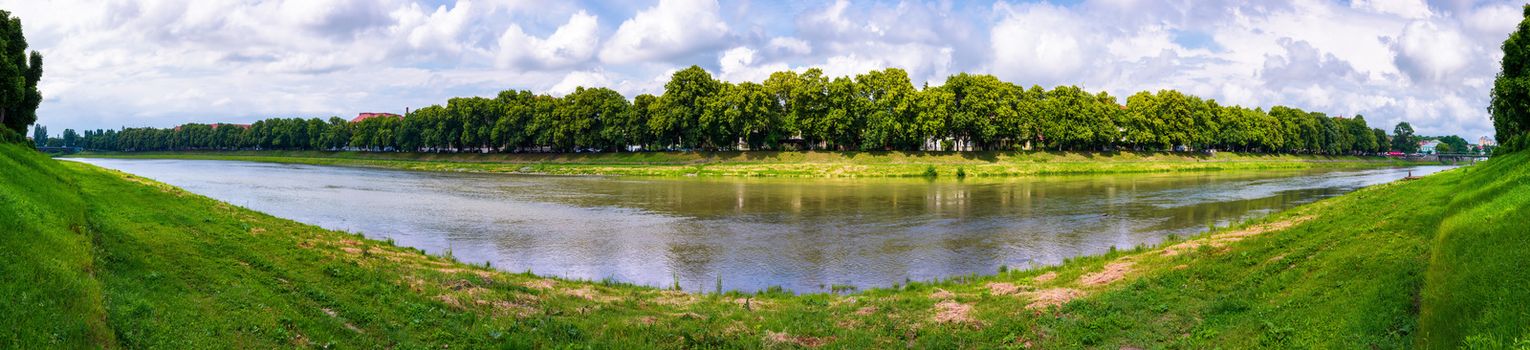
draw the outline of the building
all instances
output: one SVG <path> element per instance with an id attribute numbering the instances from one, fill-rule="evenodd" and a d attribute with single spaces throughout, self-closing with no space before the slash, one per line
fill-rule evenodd
<path id="1" fill-rule="evenodd" d="M 356 123 L 367 119 L 379 117 L 388 117 L 400 119 L 403 117 L 399 115 L 391 113 L 384 113 L 365 112 L 358 114 L 358 116 L 349 121 L 352 123 Z"/>
<path id="2" fill-rule="evenodd" d="M 1434 140 L 1430 140 L 1426 141 L 1419 141 L 1419 153 L 1430 154 L 1435 153 L 1435 149 L 1441 142 Z"/>

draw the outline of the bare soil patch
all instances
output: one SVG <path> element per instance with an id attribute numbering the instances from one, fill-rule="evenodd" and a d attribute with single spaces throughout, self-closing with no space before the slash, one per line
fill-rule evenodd
<path id="1" fill-rule="evenodd" d="M 1076 289 L 1066 288 L 1053 288 L 1027 293 L 1026 294 L 1034 300 L 1025 307 L 1028 309 L 1035 309 L 1062 305 L 1074 299 L 1084 296 L 1084 292 Z"/>
<path id="2" fill-rule="evenodd" d="M 522 283 L 522 285 L 528 288 L 542 290 L 550 289 L 556 286 L 556 282 L 552 280 L 546 279 L 539 279 Z"/>
<path id="3" fill-rule="evenodd" d="M 995 295 L 1008 295 L 1017 293 L 1020 288 L 1012 283 L 994 282 L 990 282 L 985 285 L 989 290 L 990 294 Z"/>
<path id="4" fill-rule="evenodd" d="M 1079 279 L 1080 284 L 1087 286 L 1099 286 L 1109 284 L 1119 280 L 1132 271 L 1133 262 L 1129 261 L 1119 261 L 1108 264 L 1100 271 L 1084 275 Z"/>
<path id="5" fill-rule="evenodd" d="M 936 289 L 936 291 L 928 296 L 932 299 L 951 299 L 955 297 L 955 294 L 950 292 L 943 289 Z"/>
<path id="6" fill-rule="evenodd" d="M 828 343 L 824 338 L 805 336 L 794 336 L 785 332 L 776 332 L 767 330 L 764 339 L 765 343 L 772 345 L 789 344 L 811 348 L 816 348 Z"/>
<path id="7" fill-rule="evenodd" d="M 865 316 L 874 314 L 879 310 L 874 306 L 867 306 L 859 309 L 854 312 L 857 315 Z"/>
<path id="8" fill-rule="evenodd" d="M 1281 221 L 1252 226 L 1234 231 L 1213 234 L 1207 237 L 1187 241 L 1164 248 L 1162 252 L 1163 256 L 1174 256 L 1195 250 L 1203 246 L 1220 248 L 1232 243 L 1254 236 L 1268 232 L 1283 230 L 1312 219 L 1312 216 L 1300 216 Z"/>
<path id="9" fill-rule="evenodd" d="M 1043 283 L 1048 282 L 1056 278 L 1058 274 L 1055 272 L 1047 272 L 1037 276 L 1032 279 L 1037 283 Z"/>
<path id="10" fill-rule="evenodd" d="M 977 322 L 970 315 L 973 308 L 973 304 L 965 304 L 956 302 L 953 300 L 944 300 L 935 305 L 936 313 L 934 317 L 935 322 L 940 323 L 955 323 L 974 324 Z"/>

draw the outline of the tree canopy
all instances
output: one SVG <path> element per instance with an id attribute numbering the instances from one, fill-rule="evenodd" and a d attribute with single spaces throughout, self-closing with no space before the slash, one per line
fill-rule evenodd
<path id="1" fill-rule="evenodd" d="M 27 52 L 28 46 L 22 30 L 22 26 L 19 18 L 12 16 L 10 12 L 0 10 L 0 124 L 18 134 L 25 133 L 28 126 L 35 122 L 37 118 L 36 111 L 42 100 L 38 86 L 42 73 L 42 55 L 36 51 Z"/>
<path id="2" fill-rule="evenodd" d="M 1501 141 L 1506 149 L 1515 149 L 1523 147 L 1527 131 L 1530 126 L 1530 5 L 1523 6 L 1523 18 L 1516 30 L 1501 44 L 1504 55 L 1501 61 L 1501 71 L 1495 79 L 1491 95 L 1490 112 L 1494 125 L 1497 140 Z"/>
<path id="3" fill-rule="evenodd" d="M 374 117 L 351 122 L 338 118 L 270 118 L 245 126 L 190 124 L 171 129 L 137 128 L 88 131 L 83 137 L 83 147 L 108 150 L 262 149 L 436 152 L 565 152 L 655 150 L 783 150 L 946 151 L 1035 150 L 1094 151 L 1129 150 L 1219 150 L 1316 154 L 1363 154 L 1388 150 L 1385 133 L 1366 124 L 1364 117 L 1344 118 L 1277 105 L 1266 110 L 1223 104 L 1173 90 L 1136 93 L 1122 101 L 1106 93 L 1088 91 L 1077 86 L 1023 87 L 988 75 L 956 74 L 939 87 L 916 88 L 906 72 L 894 67 L 849 77 L 827 77 L 818 69 L 776 72 L 762 83 L 718 81 L 703 68 L 694 66 L 675 72 L 661 94 L 628 98 L 607 87 L 580 87 L 563 97 L 507 90 L 494 97 L 463 97 L 418 109 L 399 117 Z M 1411 140 L 1411 127 L 1402 137 L 1392 139 Z"/>

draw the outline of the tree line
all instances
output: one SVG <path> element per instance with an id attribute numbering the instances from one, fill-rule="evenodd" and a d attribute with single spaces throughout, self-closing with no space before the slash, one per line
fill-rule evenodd
<path id="1" fill-rule="evenodd" d="M 1073 86 L 1027 88 L 989 75 L 956 74 L 939 87 L 915 88 L 904 70 L 891 68 L 850 77 L 827 77 L 818 69 L 776 72 L 762 83 L 718 81 L 702 68 L 693 66 L 674 73 L 659 95 L 642 94 L 630 99 L 611 89 L 581 87 L 562 97 L 509 89 L 494 97 L 451 98 L 446 104 L 416 109 L 401 117 L 375 117 L 352 123 L 342 118 L 270 118 L 246 126 L 187 124 L 174 128 L 133 128 L 85 131 L 75 146 L 100 150 L 125 151 L 208 150 L 353 150 L 413 152 L 547 152 L 691 150 L 983 151 L 987 150 L 1140 151 L 1199 150 L 1336 155 L 1378 153 L 1413 143 L 1411 127 L 1397 141 L 1380 128 L 1371 128 L 1362 116 L 1338 117 L 1281 105 L 1266 109 L 1227 105 L 1172 90 L 1135 93 L 1121 102 L 1114 96 Z"/>

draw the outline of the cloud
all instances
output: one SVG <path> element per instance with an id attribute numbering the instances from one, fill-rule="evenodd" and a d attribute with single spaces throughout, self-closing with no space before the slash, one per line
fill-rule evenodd
<path id="1" fill-rule="evenodd" d="M 1456 78 L 1455 74 L 1469 65 L 1472 57 L 1477 56 L 1476 47 L 1455 28 L 1443 26 L 1427 21 L 1414 21 L 1406 26 L 1392 48 L 1396 51 L 1396 62 L 1399 68 L 1405 72 L 1416 82 L 1436 82 L 1450 78 Z"/>
<path id="2" fill-rule="evenodd" d="M 1034 4 L 1011 8 L 1003 5 L 998 11 L 1005 12 L 1004 18 L 991 29 L 990 42 L 993 60 L 989 68 L 997 77 L 1016 82 L 1050 84 L 1079 81 L 1092 58 L 1099 56 L 1101 46 L 1087 44 L 1100 39 L 1094 36 L 1094 31 L 1084 26 L 1080 18 L 1063 8 L 1046 4 Z"/>
<path id="3" fill-rule="evenodd" d="M 806 55 L 811 53 L 812 49 L 809 43 L 803 40 L 789 37 L 777 37 L 771 39 L 769 43 L 769 47 L 781 54 L 792 55 Z"/>
<path id="4" fill-rule="evenodd" d="M 1456 133 L 1471 138 L 1492 132 L 1484 106 L 1501 54 L 1497 48 L 1523 17 L 1518 3 L 1468 1 L 1297 0 L 1280 2 L 1108 0 L 997 3 L 952 1 L 852 1 L 799 3 L 663 0 L 647 4 L 612 3 L 596 5 L 550 0 L 0 0 L 0 6 L 21 17 L 30 43 L 47 57 L 41 120 L 53 129 L 172 125 L 183 122 L 247 121 L 270 116 L 328 116 L 438 104 L 453 96 L 491 96 L 503 89 L 521 89 L 561 94 L 580 86 L 608 86 L 630 97 L 640 93 L 659 93 L 674 71 L 696 63 L 728 81 L 758 81 L 776 71 L 817 67 L 834 76 L 851 76 L 889 67 L 906 69 L 915 85 L 939 85 L 950 73 L 992 74 L 1022 85 L 1075 84 L 1120 98 L 1141 90 L 1176 89 L 1224 102 L 1256 106 L 1287 105 L 1339 115 L 1365 114 L 1372 126 L 1386 128 L 1406 119 L 1424 134 Z"/>
<path id="5" fill-rule="evenodd" d="M 599 40 L 597 18 L 581 10 L 571 16 L 568 21 L 545 39 L 537 38 L 526 34 L 519 25 L 513 24 L 499 37 L 498 56 L 496 62 L 500 67 L 518 70 L 559 68 L 575 66 L 587 62 L 594 54 Z"/>
<path id="6" fill-rule="evenodd" d="M 409 7 L 404 8 L 394 11 L 393 15 L 398 21 L 398 25 L 394 27 L 392 31 L 405 35 L 407 42 L 411 48 L 418 50 L 438 50 L 447 54 L 456 54 L 462 52 L 464 45 L 458 38 L 464 32 L 469 21 L 469 17 L 473 12 L 473 5 L 471 1 L 464 0 L 449 9 L 444 5 L 439 6 L 431 13 L 425 13 L 417 3 L 411 3 Z"/>
<path id="7" fill-rule="evenodd" d="M 718 3 L 714 0 L 661 0 L 656 6 L 639 12 L 631 19 L 624 21 L 607 42 L 599 55 L 602 62 L 613 64 L 668 60 L 716 47 L 723 44 L 728 35 L 729 27 L 718 14 Z"/>
<path id="8" fill-rule="evenodd" d="M 1355 0 L 1351 2 L 1351 7 L 1379 13 L 1390 14 L 1399 16 L 1403 18 L 1415 19 L 1426 18 L 1434 15 L 1427 4 L 1422 0 Z"/>
<path id="9" fill-rule="evenodd" d="M 574 91 L 579 87 L 610 87 L 613 85 L 611 80 L 605 73 L 598 71 L 574 71 L 569 73 L 560 81 L 547 90 L 547 92 L 556 96 L 560 96 L 565 95 Z"/>
<path id="10" fill-rule="evenodd" d="M 721 69 L 718 77 L 722 80 L 736 82 L 763 82 L 771 73 L 788 70 L 788 66 L 783 63 L 777 63 L 765 64 L 756 66 L 756 51 L 747 47 L 737 47 L 724 52 L 721 56 L 719 62 Z"/>

